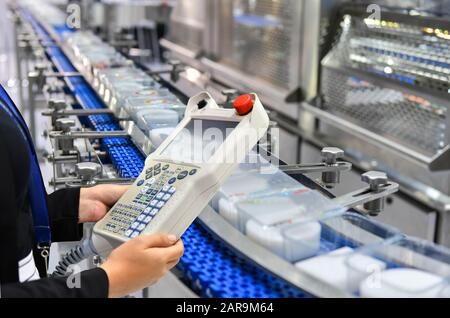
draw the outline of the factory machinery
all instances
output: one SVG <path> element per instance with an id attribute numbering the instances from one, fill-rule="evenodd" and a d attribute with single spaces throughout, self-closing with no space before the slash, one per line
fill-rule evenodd
<path id="1" fill-rule="evenodd" d="M 176 284 L 185 286 L 186 295 L 206 297 L 377 297 L 380 286 L 384 287 L 382 296 L 407 296 L 450 297 L 450 251 L 444 247 L 402 234 L 399 230 L 377 221 L 373 218 L 383 212 L 386 198 L 398 190 L 398 184 L 390 180 L 384 172 L 367 171 L 359 177 L 367 185 L 340 196 L 333 196 L 328 190 L 341 182 L 341 174 L 347 173 L 353 165 L 343 160 L 344 151 L 334 147 L 324 147 L 321 151 L 322 160 L 318 163 L 287 165 L 280 161 L 278 166 L 268 150 L 276 147 L 276 140 L 268 137 L 233 174 L 197 220 L 182 237 L 185 245 L 185 254 L 173 274 L 177 277 Z M 175 62 L 170 72 L 158 73 L 134 62 L 90 31 L 77 31 L 67 27 L 65 14 L 52 5 L 30 1 L 20 1 L 11 7 L 17 29 L 17 35 L 35 61 L 29 74 L 29 105 L 33 104 L 36 96 L 44 96 L 49 108 L 43 112 L 53 127 L 45 134 L 52 142 L 54 152 L 47 157 L 53 164 L 55 174 L 50 184 L 55 187 L 88 187 L 101 183 L 129 183 L 141 173 L 146 156 L 156 149 L 182 118 L 187 97 L 172 85 L 179 73 Z M 228 104 L 236 93 L 225 92 L 224 104 Z M 254 18 L 242 17 L 245 23 L 255 23 Z M 315 173 L 321 174 L 317 180 L 306 176 Z M 101 260 L 96 259 L 90 266 L 98 265 Z M 271 21 L 256 21 L 265 24 Z"/>
<path id="2" fill-rule="evenodd" d="M 172 14 L 169 35 L 160 42 L 172 55 L 198 71 L 202 75 L 192 76 L 195 72 L 188 70 L 174 85 L 184 91 L 195 91 L 203 87 L 212 90 L 225 87 L 243 91 L 251 90 L 258 93 L 279 128 L 281 142 L 279 148 L 280 158 L 288 163 L 320 161 L 322 147 L 333 145 L 345 150 L 345 159 L 353 164 L 353 170 L 344 176 L 340 187 L 333 190 L 333 194 L 340 195 L 349 191 L 360 182 L 360 173 L 376 169 L 386 172 L 392 180 L 400 184 L 400 191 L 388 199 L 386 210 L 378 219 L 399 228 L 407 234 L 450 246 L 449 227 L 449 151 L 448 92 L 449 70 L 448 41 L 450 6 L 448 1 L 339 1 L 335 0 L 307 1 L 253 1 L 245 0 L 229 1 L 213 0 L 199 3 L 195 10 L 185 1 L 179 1 Z"/>

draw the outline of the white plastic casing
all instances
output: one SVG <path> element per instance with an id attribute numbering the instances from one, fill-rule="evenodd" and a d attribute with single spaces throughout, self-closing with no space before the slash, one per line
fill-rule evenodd
<path id="1" fill-rule="evenodd" d="M 163 208 L 159 214 L 148 224 L 141 234 L 167 233 L 176 235 L 180 237 L 210 201 L 219 189 L 221 185 L 230 175 L 239 163 L 243 161 L 248 154 L 265 134 L 269 125 L 269 118 L 257 95 L 251 94 L 254 101 L 253 110 L 248 114 L 240 117 L 234 109 L 225 109 L 218 106 L 209 93 L 203 92 L 191 98 L 188 103 L 184 118 L 163 143 L 146 160 L 144 170 L 129 190 L 116 204 L 123 203 L 136 195 L 138 181 L 145 177 L 146 169 L 158 163 L 192 167 L 198 170 L 196 174 L 177 183 L 177 192 Z M 164 150 L 193 119 L 198 120 L 207 120 L 237 122 L 238 124 L 212 156 L 202 164 L 178 162 L 172 158 L 168 158 L 163 155 Z M 108 220 L 108 214 L 94 226 L 92 241 L 96 251 L 100 254 L 104 254 L 129 239 L 125 236 L 116 234 L 103 229 Z M 198 106 L 200 101 L 205 101 L 206 105 L 200 110 Z M 227 160 L 231 157 L 235 160 Z M 222 158 L 227 158 L 226 162 Z"/>

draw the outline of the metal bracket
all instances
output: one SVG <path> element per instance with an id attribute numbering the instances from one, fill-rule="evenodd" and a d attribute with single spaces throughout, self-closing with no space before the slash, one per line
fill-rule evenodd
<path id="1" fill-rule="evenodd" d="M 78 77 L 82 76 L 82 74 L 78 72 L 46 72 L 48 73 L 43 73 L 43 76 L 48 77 L 64 78 L 65 77 Z"/>
<path id="2" fill-rule="evenodd" d="M 437 171 L 441 171 L 450 170 L 450 145 L 448 145 L 444 148 L 432 158 L 429 164 L 429 170 L 433 172 Z"/>
<path id="3" fill-rule="evenodd" d="M 42 114 L 43 116 L 56 117 L 81 116 L 79 117 L 85 116 L 98 115 L 107 114 L 112 115 L 113 111 L 109 109 L 74 109 L 70 110 L 53 110 L 43 111 Z"/>
<path id="4" fill-rule="evenodd" d="M 70 178 L 57 178 L 53 179 L 51 185 L 55 186 L 58 185 L 64 185 L 69 188 L 88 187 L 92 187 L 99 184 L 111 183 L 113 180 L 115 184 L 116 183 L 131 183 L 135 180 L 128 178 L 117 178 L 113 179 L 109 178 L 102 178 L 103 173 L 102 172 L 103 168 L 101 164 L 96 162 L 87 161 L 75 164 L 75 172 L 77 176 L 76 178 L 68 177 Z"/>
<path id="5" fill-rule="evenodd" d="M 72 177 L 63 177 L 59 178 L 55 178 L 50 181 L 49 185 L 53 187 L 58 186 L 66 186 L 70 188 L 91 187 L 101 184 L 121 184 L 126 185 L 131 184 L 136 180 L 133 178 L 95 178 L 89 183 L 84 183 L 80 178 Z"/>
<path id="6" fill-rule="evenodd" d="M 55 150 L 53 154 L 52 154 L 46 157 L 49 162 L 56 163 L 78 163 L 80 160 L 80 156 L 77 150 L 73 150 L 64 152 L 63 150 Z"/>
<path id="7" fill-rule="evenodd" d="M 84 187 L 91 187 L 100 184 L 131 184 L 136 180 L 133 178 L 95 178 L 88 184 L 84 183 L 80 178 L 74 177 L 61 177 L 59 178 L 55 178 L 49 181 L 49 185 L 53 187 L 56 186 L 65 186 L 73 188 Z"/>
<path id="8" fill-rule="evenodd" d="M 236 98 L 240 95 L 240 91 L 236 89 L 225 89 L 221 91 L 221 94 L 226 97 L 226 103 L 231 105 Z"/>
<path id="9" fill-rule="evenodd" d="M 398 191 L 400 186 L 398 184 L 387 180 L 387 175 L 381 172 L 371 171 L 362 175 L 362 180 L 371 184 L 367 187 L 363 188 L 333 199 L 334 202 L 341 206 L 349 208 L 354 208 L 363 204 L 366 213 L 372 216 L 378 216 L 380 212 L 384 209 L 384 204 L 386 197 Z M 377 181 L 375 178 L 382 178 L 384 179 L 383 184 L 376 184 L 370 181 Z M 369 181 L 367 178 L 373 178 Z"/>
<path id="10" fill-rule="evenodd" d="M 152 76 L 155 75 L 166 74 L 170 74 L 170 77 L 171 81 L 175 83 L 179 81 L 180 77 L 180 73 L 181 73 L 186 70 L 186 68 L 180 61 L 176 60 L 172 60 L 167 63 L 171 66 L 171 69 L 167 70 L 155 71 L 146 72 L 147 74 Z"/>
<path id="11" fill-rule="evenodd" d="M 65 133 L 58 131 L 49 132 L 49 137 L 56 139 L 92 139 L 113 138 L 130 138 L 129 134 L 125 131 L 74 131 Z"/>
<path id="12" fill-rule="evenodd" d="M 280 166 L 279 169 L 287 174 L 302 174 L 315 173 L 322 172 L 320 173 L 329 172 L 341 172 L 350 171 L 352 167 L 352 164 L 348 162 L 339 161 L 333 165 L 329 165 L 325 163 L 306 164 L 288 165 Z"/>
<path id="13" fill-rule="evenodd" d="M 305 94 L 302 88 L 301 87 L 297 87 L 296 89 L 292 91 L 286 96 L 285 101 L 287 103 L 299 103 L 305 100 Z"/>
<path id="14" fill-rule="evenodd" d="M 344 151 L 338 148 L 334 147 L 327 147 L 322 149 L 321 153 L 323 158 L 323 163 L 303 164 L 280 166 L 280 170 L 288 174 L 305 174 L 318 172 L 322 172 L 322 181 L 327 187 L 331 188 L 335 185 L 340 183 L 340 176 L 341 172 L 350 171 L 352 167 L 351 163 L 336 160 L 344 156 Z"/>

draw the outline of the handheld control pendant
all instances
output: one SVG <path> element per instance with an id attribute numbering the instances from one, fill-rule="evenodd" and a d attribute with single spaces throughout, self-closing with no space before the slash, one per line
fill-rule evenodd
<path id="1" fill-rule="evenodd" d="M 104 218 L 95 225 L 92 240 L 93 246 L 97 253 L 104 254 L 124 242 L 141 234 L 167 233 L 181 236 L 209 202 L 226 179 L 266 133 L 269 125 L 269 119 L 256 93 L 239 96 L 234 103 L 235 109 L 220 108 L 209 94 L 205 92 L 192 97 L 188 102 L 185 117 L 158 149 L 147 158 L 142 172 L 135 182 Z"/>

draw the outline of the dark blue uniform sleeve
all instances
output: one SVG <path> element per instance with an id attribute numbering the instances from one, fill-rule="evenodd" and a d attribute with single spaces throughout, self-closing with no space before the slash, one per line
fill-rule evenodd
<path id="1" fill-rule="evenodd" d="M 0 147 L 1 151 L 0 160 L 0 256 L 0 297 L 92 297 L 107 297 L 109 285 L 107 276 L 104 270 L 98 268 L 82 272 L 79 277 L 79 285 L 75 281 L 68 285 L 66 278 L 46 278 L 30 282 L 19 283 L 19 261 L 32 250 L 34 235 L 27 188 L 30 173 L 29 164 L 29 153 L 17 127 L 4 110 L 0 107 Z M 80 238 L 81 229 L 78 223 L 79 190 L 65 190 L 56 192 L 47 197 L 50 207 L 50 217 L 53 234 L 57 240 L 76 240 Z"/>
<path id="2" fill-rule="evenodd" d="M 54 242 L 77 241 L 81 239 L 83 234 L 83 226 L 77 222 L 79 222 L 79 206 L 80 188 L 74 189 L 65 189 L 59 190 L 47 196 L 47 204 L 48 208 L 50 225 L 52 233 L 52 239 Z"/>
<path id="3" fill-rule="evenodd" d="M 106 272 L 100 268 L 96 268 L 87 271 L 81 272 L 77 278 L 76 274 L 72 277 L 66 278 L 47 278 L 25 283 L 13 283 L 0 286 L 0 296 L 3 298 L 104 298 L 108 297 L 108 278 Z"/>

